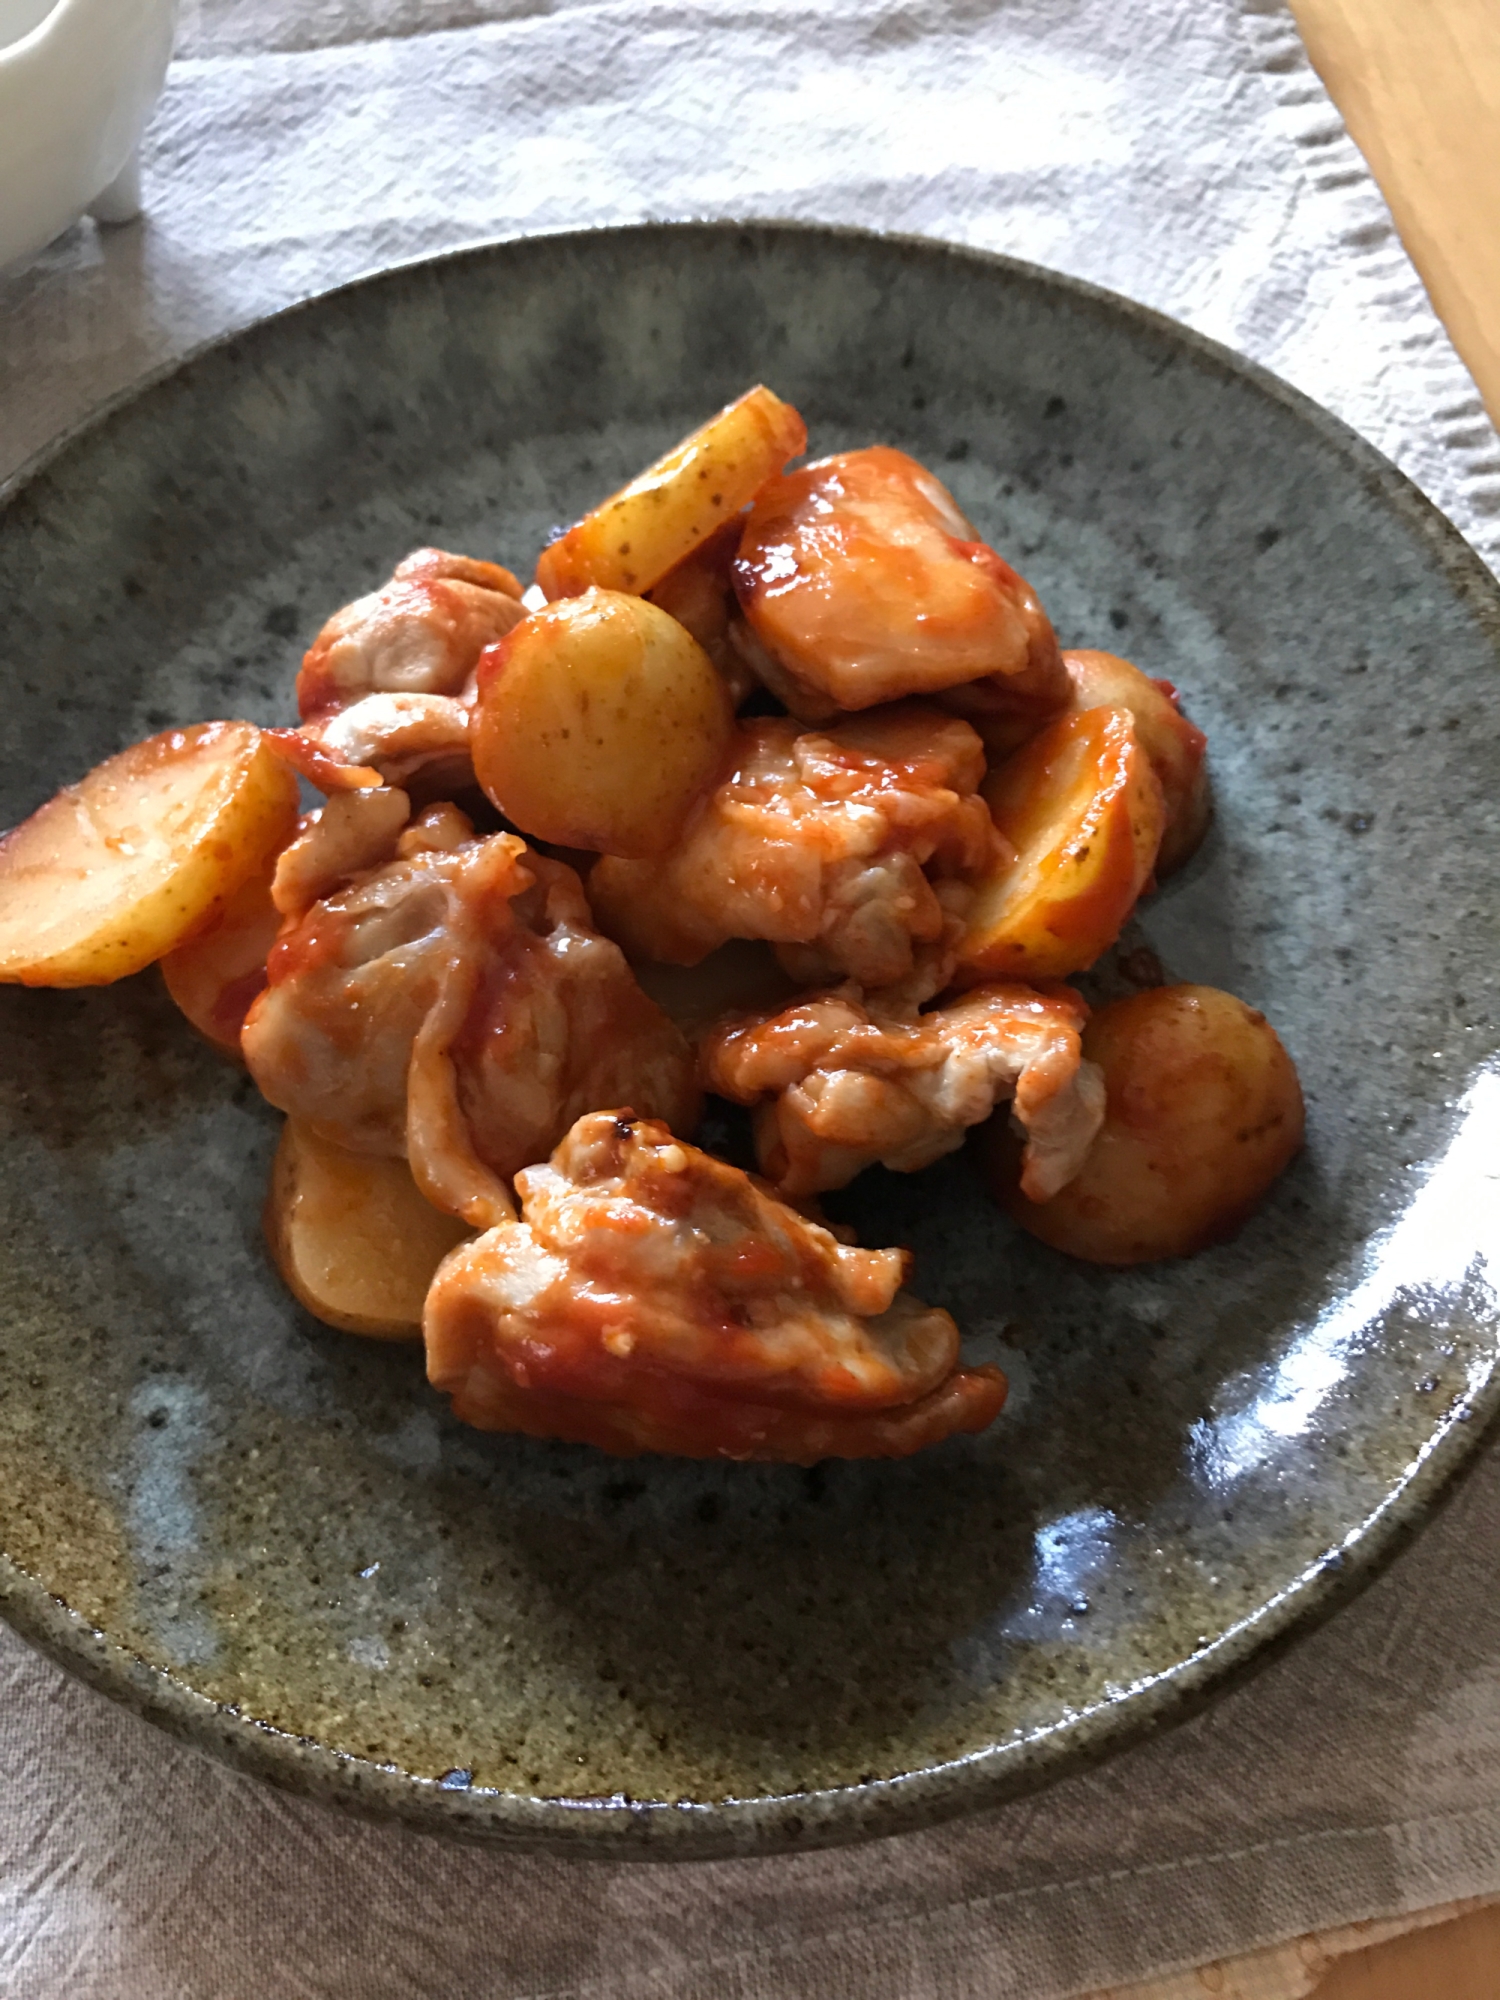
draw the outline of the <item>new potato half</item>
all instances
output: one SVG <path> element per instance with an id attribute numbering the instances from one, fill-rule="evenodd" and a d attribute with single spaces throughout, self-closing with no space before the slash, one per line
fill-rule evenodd
<path id="1" fill-rule="evenodd" d="M 446 1254 L 471 1233 L 461 1221 L 432 1207 L 420 1194 L 404 1159 L 355 1155 L 333 1145 L 293 1119 L 287 1121 L 278 1146 L 263 1220 L 266 1238 L 279 1271 L 296 1298 L 314 1316 L 336 1328 L 378 1338 L 416 1338 L 431 1278 Z"/>
<path id="2" fill-rule="evenodd" d="M 806 427 L 797 411 L 763 386 L 756 386 L 732 403 L 552 543 L 537 561 L 536 580 L 549 601 L 575 595 L 593 586 L 643 594 L 752 501 L 761 487 L 806 447 Z"/>
<path id="3" fill-rule="evenodd" d="M 478 703 L 471 736 L 475 773 L 491 800 L 521 832 L 549 842 L 630 859 L 661 854 L 674 842 L 694 804 L 716 778 L 728 750 L 734 715 L 722 678 L 696 640 L 663 609 L 638 597 L 597 589 L 537 609 L 485 655 L 480 667 Z"/>
<path id="4" fill-rule="evenodd" d="M 979 884 L 960 951 L 958 979 L 963 985 L 998 979 L 1061 979 L 1092 964 L 1114 942 L 1152 873 L 1164 821 L 1163 792 L 1127 708 L 1107 707 L 1065 714 L 993 770 L 982 789 L 997 826 L 1016 854 Z"/>
<path id="5" fill-rule="evenodd" d="M 1106 1117 L 1078 1175 L 1045 1205 L 1031 1202 L 1018 1191 L 1012 1144 L 999 1117 L 984 1139 L 996 1195 L 1024 1229 L 1052 1247 L 1091 1262 L 1121 1266 L 1188 1255 L 1236 1233 L 1302 1145 L 1305 1111 L 1295 1067 L 1265 1016 L 1226 992 L 1198 984 L 1158 988 L 1114 1002 L 1095 1013 L 1083 1031 L 1083 1054 L 1103 1069 L 1107 1094 Z"/>
<path id="6" fill-rule="evenodd" d="M 106 984 L 142 970 L 205 925 L 293 835 L 299 810 L 296 778 L 248 722 L 212 722 L 164 732 L 113 756 L 50 800 L 0 841 L 0 982 L 63 987 Z"/>

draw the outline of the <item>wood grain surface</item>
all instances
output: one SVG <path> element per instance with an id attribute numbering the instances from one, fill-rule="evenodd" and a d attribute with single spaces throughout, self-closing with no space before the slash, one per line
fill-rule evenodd
<path id="1" fill-rule="evenodd" d="M 1312 2000 L 1438 2000 L 1495 2000 L 1500 1990 L 1500 1907 L 1492 1907 L 1429 1930 L 1409 1935 L 1340 1960 L 1315 1989 Z"/>
<path id="2" fill-rule="evenodd" d="M 1456 347 L 1474 376 L 1493 419 L 1500 423 L 1500 0 L 1290 0 L 1309 53 L 1386 196 L 1400 234 Z"/>

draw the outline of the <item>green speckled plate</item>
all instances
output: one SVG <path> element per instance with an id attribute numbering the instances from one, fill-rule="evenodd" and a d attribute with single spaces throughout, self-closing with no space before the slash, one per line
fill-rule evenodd
<path id="1" fill-rule="evenodd" d="M 1205 852 L 1141 913 L 1140 931 L 1176 976 L 1223 984 L 1268 1012 L 1297 1058 L 1310 1100 L 1309 1148 L 1238 1241 L 1187 1262 L 1117 1276 L 1073 1265 L 1020 1237 L 986 1202 L 964 1157 L 916 1177 L 870 1176 L 842 1202 L 872 1242 L 911 1242 L 921 1291 L 955 1312 L 974 1356 L 1001 1359 L 1015 1394 L 995 1428 L 905 1463 L 791 1469 L 608 1460 L 582 1449 L 467 1433 L 423 1382 L 419 1352 L 332 1333 L 301 1314 L 267 1266 L 257 1221 L 277 1120 L 178 1020 L 153 973 L 104 992 L 0 992 L 0 1602 L 17 1627 L 101 1688 L 200 1744 L 278 1782 L 434 1829 L 586 1854 L 697 1855 L 770 1850 L 908 1827 L 1028 1788 L 1174 1715 L 1361 1574 L 1428 1505 L 1500 1399 L 1500 807 L 1499 592 L 1451 528 L 1370 448 L 1282 385 L 1150 314 L 1030 267 L 927 244 L 792 227 L 679 226 L 528 240 L 392 272 L 268 321 L 196 357 L 55 449 L 0 510 L 0 825 L 118 746 L 180 718 L 286 716 L 298 653 L 325 615 L 429 539 L 527 568 L 541 539 L 748 383 L 763 378 L 802 407 L 820 451 L 885 439 L 927 459 L 1048 602 L 1065 643 L 1107 644 L 1176 681 L 1211 742 L 1220 818 Z"/>

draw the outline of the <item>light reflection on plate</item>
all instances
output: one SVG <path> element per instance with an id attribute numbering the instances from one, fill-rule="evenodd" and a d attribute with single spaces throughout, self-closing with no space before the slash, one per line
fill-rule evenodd
<path id="1" fill-rule="evenodd" d="M 1442 1155 L 1423 1170 L 1422 1180 L 1399 1219 L 1370 1244 L 1364 1274 L 1349 1293 L 1331 1302 L 1312 1325 L 1296 1332 L 1266 1381 L 1228 1384 L 1227 1402 L 1236 1388 L 1253 1390 L 1250 1401 L 1194 1426 L 1193 1446 L 1201 1477 L 1210 1485 L 1228 1488 L 1291 1440 L 1307 1432 L 1347 1377 L 1350 1354 L 1380 1334 L 1381 1322 L 1399 1300 L 1427 1309 L 1454 1302 L 1467 1290 L 1475 1311 L 1500 1319 L 1500 1067 L 1482 1070 L 1461 1104 L 1458 1126 Z M 1469 1360 L 1460 1396 L 1478 1391 L 1493 1367 L 1493 1356 L 1482 1351 Z"/>

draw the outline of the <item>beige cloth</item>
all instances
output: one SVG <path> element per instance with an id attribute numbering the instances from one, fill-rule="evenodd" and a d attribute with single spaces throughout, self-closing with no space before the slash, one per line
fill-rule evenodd
<path id="1" fill-rule="evenodd" d="M 147 224 L 102 237 L 83 224 L 23 272 L 0 276 L 0 477 L 86 409 L 209 334 L 380 263 L 491 234 L 651 214 L 791 214 L 888 225 L 1010 249 L 1134 293 L 1263 359 L 1354 422 L 1409 469 L 1493 561 L 1500 556 L 1500 451 L 1278 0 L 758 0 L 755 9 L 675 0 L 213 0 L 193 9 L 146 154 Z M 1492 1453 L 1434 1528 L 1355 1606 L 1196 1721 L 1028 1801 L 933 1832 L 835 1853 L 761 1862 L 624 1866 L 507 1857 L 357 1823 L 219 1769 L 107 1705 L 0 1632 L 0 1994 L 34 2000 L 398 2000 L 645 2000 L 1059 2000 L 1326 1928 L 1500 1890 L 1500 1611 L 1491 1577 L 1500 1535 L 1500 1455 Z"/>

